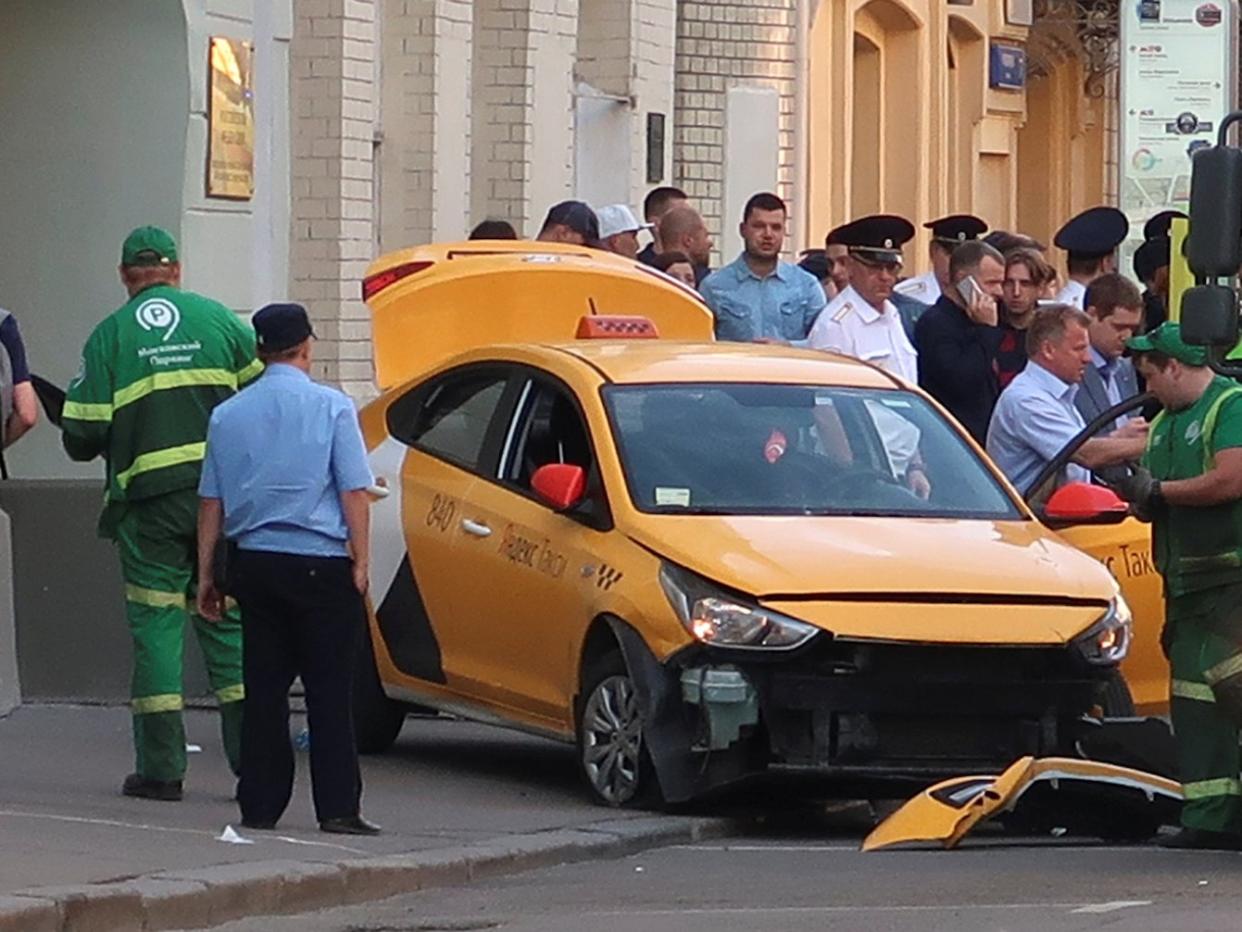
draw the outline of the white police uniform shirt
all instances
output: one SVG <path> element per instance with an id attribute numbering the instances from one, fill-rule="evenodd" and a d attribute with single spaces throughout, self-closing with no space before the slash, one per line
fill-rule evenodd
<path id="1" fill-rule="evenodd" d="M 899 312 L 891 302 L 885 300 L 882 313 L 870 305 L 851 287 L 847 287 L 820 314 L 808 336 L 809 347 L 840 353 L 863 360 L 912 383 L 917 383 L 917 353 L 907 337 Z"/>
<path id="2" fill-rule="evenodd" d="M 1080 282 L 1070 279 L 1057 295 L 1055 300 L 1059 303 L 1069 305 L 1082 310 L 1084 306 L 1084 301 L 1087 288 Z"/>
<path id="3" fill-rule="evenodd" d="M 894 290 L 900 294 L 929 305 L 936 303 L 942 295 L 942 290 L 933 270 L 924 274 L 904 280 L 896 285 Z"/>

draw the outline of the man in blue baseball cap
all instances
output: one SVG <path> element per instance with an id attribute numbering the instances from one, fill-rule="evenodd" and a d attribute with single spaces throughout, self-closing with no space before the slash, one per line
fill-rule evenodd
<path id="1" fill-rule="evenodd" d="M 361 784 L 352 719 L 352 675 L 366 616 L 363 598 L 369 585 L 369 489 L 374 483 L 353 402 L 338 390 L 314 383 L 309 377 L 314 332 L 305 309 L 295 304 L 272 304 L 253 315 L 259 356 L 267 368 L 254 385 L 212 412 L 199 491 L 199 611 L 208 620 L 221 618 L 223 595 L 217 583 L 216 546 L 222 534 L 236 549 L 227 582 L 241 609 L 246 695 L 238 795 L 243 825 L 258 830 L 274 828 L 289 804 L 294 780 L 294 758 L 289 735 L 288 690 L 300 674 L 306 693 L 310 733 L 313 798 L 320 829 L 329 833 L 371 835 L 380 831 L 360 814 Z"/>

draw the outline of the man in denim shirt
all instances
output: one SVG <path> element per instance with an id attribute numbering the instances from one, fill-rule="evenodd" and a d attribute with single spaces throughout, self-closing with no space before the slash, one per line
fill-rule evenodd
<path id="1" fill-rule="evenodd" d="M 826 303 L 825 293 L 816 278 L 795 265 L 779 260 L 786 233 L 787 212 L 785 203 L 773 193 L 761 193 L 753 196 L 746 204 L 740 229 L 745 252 L 733 262 L 707 277 L 700 285 L 700 293 L 715 316 L 715 334 L 718 340 L 786 344 L 805 346 L 807 335 Z"/>

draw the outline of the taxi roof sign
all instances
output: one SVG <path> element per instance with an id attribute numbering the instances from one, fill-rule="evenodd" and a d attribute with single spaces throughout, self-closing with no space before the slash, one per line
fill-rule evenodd
<path id="1" fill-rule="evenodd" d="M 659 334 L 654 322 L 648 318 L 640 316 L 612 315 L 586 315 L 579 320 L 576 339 L 659 339 Z"/>

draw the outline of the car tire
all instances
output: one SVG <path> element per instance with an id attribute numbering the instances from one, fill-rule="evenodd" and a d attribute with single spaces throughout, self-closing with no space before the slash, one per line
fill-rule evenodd
<path id="1" fill-rule="evenodd" d="M 643 737 L 641 711 L 634 683 L 621 652 L 613 651 L 585 663 L 581 683 L 582 687 L 576 715 L 577 759 L 580 772 L 590 794 L 597 803 L 611 807 L 659 807 L 660 797 L 657 780 Z"/>
<path id="2" fill-rule="evenodd" d="M 1105 718 L 1127 718 L 1135 716 L 1135 707 L 1132 695 L 1123 675 L 1118 671 L 1113 671 L 1106 685 L 1102 702 Z"/>
<path id="3" fill-rule="evenodd" d="M 357 660 L 353 685 L 352 708 L 356 748 L 361 754 L 380 754 L 391 748 L 402 728 L 409 708 L 403 703 L 389 698 L 383 690 L 375 660 L 374 647 L 369 627 Z"/>

